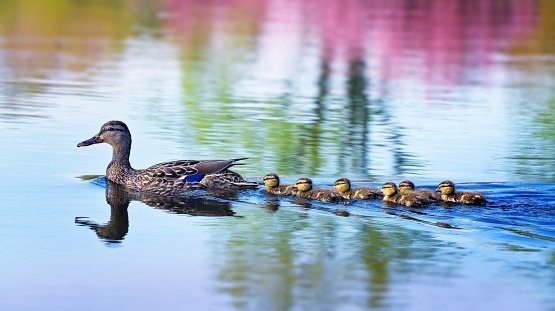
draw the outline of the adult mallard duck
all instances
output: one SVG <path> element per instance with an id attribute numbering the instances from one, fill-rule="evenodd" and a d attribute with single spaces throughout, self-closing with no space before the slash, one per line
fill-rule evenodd
<path id="1" fill-rule="evenodd" d="M 374 199 L 379 199 L 383 197 L 383 195 L 380 190 L 372 187 L 363 187 L 351 188 L 351 184 L 349 179 L 345 178 L 340 178 L 334 182 L 334 187 L 344 199 L 361 199 L 365 200 Z"/>
<path id="2" fill-rule="evenodd" d="M 394 203 L 404 205 L 410 207 L 422 207 L 427 203 L 423 199 L 414 193 L 408 192 L 410 193 L 399 193 L 396 184 L 392 182 L 387 182 L 382 185 L 381 189 L 384 194 L 383 202 Z"/>
<path id="3" fill-rule="evenodd" d="M 453 182 L 447 180 L 441 182 L 438 186 L 437 191 L 441 193 L 441 200 L 445 202 L 449 202 L 466 204 L 471 205 L 482 205 L 487 203 L 486 199 L 481 193 L 477 192 L 471 192 L 467 191 L 461 192 L 455 192 L 455 186 Z"/>
<path id="4" fill-rule="evenodd" d="M 427 190 L 415 190 L 415 184 L 408 180 L 403 180 L 405 181 L 400 182 L 398 186 L 399 193 L 403 194 L 406 193 L 413 193 L 422 198 L 425 202 L 426 203 L 432 203 L 439 200 L 437 195 L 435 191 Z"/>
<path id="5" fill-rule="evenodd" d="M 343 203 L 344 201 L 343 197 L 338 193 L 330 189 L 312 189 L 313 184 L 311 179 L 307 178 L 299 178 L 295 184 L 296 191 L 293 193 L 299 197 L 312 200 L 318 200 L 323 202 L 338 203 Z"/>
<path id="6" fill-rule="evenodd" d="M 98 134 L 93 137 L 78 144 L 77 147 L 87 146 L 100 143 L 107 143 L 113 147 L 112 160 L 109 164 L 106 171 L 106 179 L 122 186 L 129 190 L 162 195 L 175 195 L 191 189 L 230 189 L 253 188 L 257 187 L 256 183 L 247 181 L 239 174 L 228 169 L 245 158 L 225 160 L 182 160 L 160 163 L 143 170 L 137 170 L 131 167 L 129 160 L 132 140 L 130 132 L 126 124 L 120 121 L 109 121 L 102 126 Z"/>
<path id="7" fill-rule="evenodd" d="M 280 185 L 280 180 L 278 175 L 273 173 L 272 173 L 265 175 L 263 178 L 263 183 L 265 184 L 266 188 L 266 192 L 277 195 L 293 195 L 295 190 L 296 190 L 294 185 L 290 184 L 286 185 Z"/>

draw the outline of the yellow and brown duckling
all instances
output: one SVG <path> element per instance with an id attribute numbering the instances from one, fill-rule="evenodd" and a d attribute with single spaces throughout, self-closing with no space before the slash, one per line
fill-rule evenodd
<path id="1" fill-rule="evenodd" d="M 257 183 L 249 182 L 236 172 L 229 170 L 232 166 L 240 164 L 237 162 L 245 158 L 225 160 L 182 160 L 160 163 L 145 169 L 132 169 L 129 159 L 132 141 L 130 131 L 125 123 L 118 121 L 109 121 L 103 125 L 95 136 L 78 144 L 77 147 L 81 147 L 101 143 L 106 143 L 112 146 L 112 160 L 106 170 L 106 179 L 130 190 L 160 195 L 176 195 L 192 189 L 232 189 L 257 188 Z"/>
<path id="2" fill-rule="evenodd" d="M 345 178 L 340 178 L 334 182 L 334 187 L 344 199 L 361 199 L 365 200 L 376 199 L 382 199 L 383 195 L 380 190 L 372 187 L 363 187 L 351 188 L 351 183 L 349 179 Z"/>
<path id="3" fill-rule="evenodd" d="M 455 192 L 455 186 L 453 182 L 447 180 L 441 182 L 438 186 L 437 191 L 441 193 L 441 200 L 445 202 L 449 202 L 466 204 L 471 205 L 481 205 L 486 204 L 487 200 L 481 193 L 477 192 L 463 191 L 459 192 Z"/>
<path id="4" fill-rule="evenodd" d="M 427 204 L 432 203 L 439 200 L 439 199 L 435 191 L 429 190 L 415 190 L 415 184 L 408 180 L 403 180 L 405 181 L 400 182 L 398 186 L 399 193 L 404 194 L 402 193 L 407 193 L 412 192 L 417 195 L 421 197 Z"/>
<path id="5" fill-rule="evenodd" d="M 318 200 L 323 202 L 336 203 L 340 203 L 345 202 L 343 198 L 340 194 L 335 191 L 331 189 L 312 189 L 313 184 L 311 179 L 307 178 L 299 178 L 295 184 L 296 191 L 293 193 L 299 197 L 312 200 Z"/>
<path id="6" fill-rule="evenodd" d="M 384 194 L 383 202 L 394 203 L 404 205 L 410 207 L 423 207 L 426 203 L 424 199 L 412 192 L 404 193 L 399 193 L 398 189 L 395 183 L 391 182 L 387 182 L 382 185 L 381 189 Z"/>
<path id="7" fill-rule="evenodd" d="M 296 190 L 295 185 L 291 184 L 284 185 L 280 185 L 280 180 L 278 175 L 273 173 L 272 173 L 265 175 L 263 178 L 263 182 L 266 187 L 266 192 L 277 195 L 293 195 L 295 190 Z"/>

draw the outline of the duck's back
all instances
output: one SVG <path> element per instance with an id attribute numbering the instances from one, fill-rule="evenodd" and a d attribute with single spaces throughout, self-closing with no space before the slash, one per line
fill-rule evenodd
<path id="1" fill-rule="evenodd" d="M 202 161 L 192 160 L 182 160 L 159 163 L 144 170 L 135 170 L 125 173 L 123 177 L 123 182 L 115 181 L 119 184 L 122 184 L 131 189 L 137 191 L 160 195 L 173 195 L 196 189 L 229 189 L 252 188 L 257 187 L 256 183 L 248 182 L 239 174 L 228 169 L 241 159 L 234 159 L 232 160 L 206 160 Z"/>

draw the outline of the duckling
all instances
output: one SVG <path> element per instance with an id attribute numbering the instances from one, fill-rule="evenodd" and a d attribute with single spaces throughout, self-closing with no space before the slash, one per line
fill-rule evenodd
<path id="1" fill-rule="evenodd" d="M 383 197 L 383 194 L 378 189 L 371 187 L 363 187 L 351 188 L 351 184 L 349 179 L 345 178 L 340 178 L 334 182 L 334 187 L 340 194 L 343 198 L 348 199 L 361 199 L 365 200 L 372 199 L 379 199 Z"/>
<path id="2" fill-rule="evenodd" d="M 406 193 L 399 193 L 396 185 L 392 182 L 387 182 L 382 185 L 381 189 L 385 196 L 384 195 L 383 201 L 386 202 L 399 204 L 404 205 L 410 207 L 421 207 L 425 205 L 425 201 L 419 196 L 414 193 L 410 192 Z"/>
<path id="3" fill-rule="evenodd" d="M 415 190 L 414 182 L 413 184 L 410 180 L 405 180 L 401 182 L 400 182 L 398 187 L 399 191 L 399 193 L 403 194 L 404 193 L 415 192 L 413 193 L 419 196 L 428 204 L 438 200 L 438 198 L 435 192 L 430 190 Z"/>
<path id="4" fill-rule="evenodd" d="M 295 184 L 296 191 L 293 193 L 299 197 L 312 200 L 318 200 L 323 202 L 336 203 L 342 203 L 344 200 L 342 196 L 338 193 L 330 189 L 312 189 L 313 184 L 311 179 L 307 178 L 299 178 Z"/>
<path id="5" fill-rule="evenodd" d="M 486 204 L 487 200 L 481 193 L 477 192 L 471 192 L 467 191 L 459 192 L 455 192 L 455 186 L 453 182 L 447 180 L 441 182 L 438 186 L 437 191 L 441 193 L 441 200 L 445 202 L 450 202 L 466 204 L 471 205 L 481 205 Z"/>
<path id="6" fill-rule="evenodd" d="M 269 173 L 271 174 L 268 174 L 263 177 L 263 181 L 266 187 L 266 192 L 277 195 L 293 195 L 293 194 L 295 190 L 295 185 L 290 184 L 286 185 L 278 185 L 280 184 L 280 180 L 278 175 L 273 173 Z"/>

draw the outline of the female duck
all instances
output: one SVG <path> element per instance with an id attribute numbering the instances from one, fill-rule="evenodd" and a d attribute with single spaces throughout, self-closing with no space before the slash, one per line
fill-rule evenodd
<path id="1" fill-rule="evenodd" d="M 470 192 L 466 191 L 462 192 L 455 192 L 455 184 L 447 180 L 442 182 L 438 186 L 437 191 L 441 193 L 441 200 L 445 202 L 450 202 L 466 204 L 471 205 L 482 205 L 487 203 L 486 199 L 481 193 L 477 192 Z"/>
<path id="2" fill-rule="evenodd" d="M 383 202 L 394 203 L 404 205 L 410 207 L 423 207 L 426 203 L 421 197 L 412 192 L 406 193 L 399 193 L 396 185 L 392 182 L 388 182 L 383 184 L 381 189 L 384 194 Z"/>
<path id="3" fill-rule="evenodd" d="M 430 190 L 415 190 L 415 184 L 408 180 L 403 180 L 405 181 L 400 182 L 398 187 L 399 191 L 401 194 L 413 192 L 415 194 L 419 196 L 427 203 L 432 203 L 439 200 L 435 192 Z"/>
<path id="4" fill-rule="evenodd" d="M 341 203 L 344 201 L 342 196 L 338 193 L 330 189 L 312 189 L 313 184 L 311 179 L 307 178 L 299 178 L 295 184 L 296 191 L 293 193 L 299 197 L 312 200 L 318 200 L 323 202 L 336 203 Z"/>
<path id="5" fill-rule="evenodd" d="M 252 182 L 248 182 L 239 174 L 228 169 L 237 162 L 244 159 L 218 160 L 183 160 L 160 163 L 143 170 L 137 170 L 132 168 L 129 161 L 132 140 L 130 132 L 126 124 L 120 121 L 109 121 L 102 126 L 98 134 L 93 137 L 78 144 L 78 147 L 101 143 L 108 143 L 113 147 L 112 160 L 106 169 L 106 179 L 123 186 L 128 190 L 137 191 L 161 195 L 174 195 L 188 190 L 201 188 L 218 189 L 230 189 L 253 188 L 258 185 Z"/>
<path id="6" fill-rule="evenodd" d="M 345 178 L 340 178 L 334 182 L 334 188 L 340 193 L 343 198 L 348 199 L 361 199 L 365 200 L 374 199 L 379 199 L 383 197 L 383 195 L 379 190 L 372 187 L 363 187 L 351 188 L 351 184 L 349 179 Z"/>
<path id="7" fill-rule="evenodd" d="M 280 187 L 280 180 L 278 175 L 273 173 L 272 173 L 265 175 L 263 178 L 263 183 L 265 184 L 266 188 L 266 192 L 277 195 L 292 195 L 294 194 L 295 186 L 291 184 L 285 185 L 281 185 Z"/>

